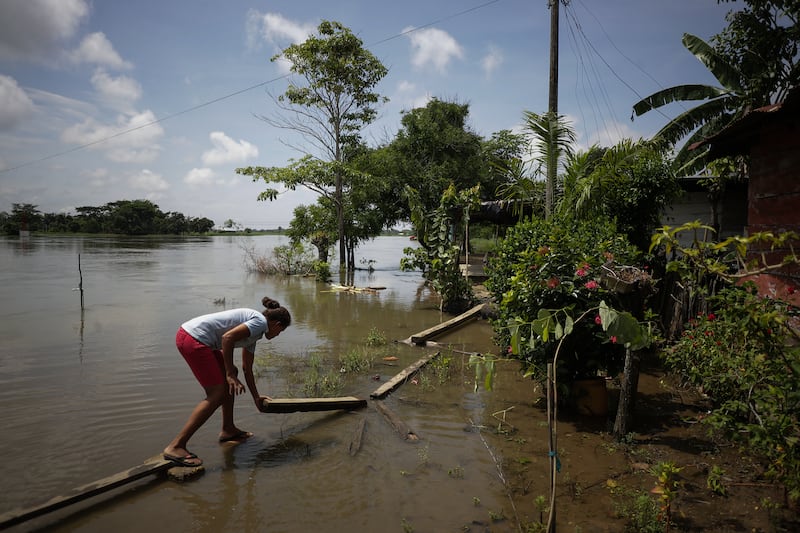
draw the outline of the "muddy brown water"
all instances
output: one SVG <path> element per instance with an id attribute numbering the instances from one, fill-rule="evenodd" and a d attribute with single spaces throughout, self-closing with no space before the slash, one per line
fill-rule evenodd
<path id="1" fill-rule="evenodd" d="M 248 273 L 243 265 L 243 244 L 266 252 L 285 241 L 278 237 L 161 239 L 36 237 L 0 239 L 0 302 L 2 306 L 0 366 L 0 410 L 2 414 L 0 514 L 38 504 L 80 486 L 130 468 L 159 453 L 183 423 L 202 393 L 173 344 L 178 324 L 192 316 L 238 306 L 256 307 L 264 294 L 278 299 L 293 312 L 293 326 L 275 340 L 258 342 L 260 392 L 277 397 L 302 396 L 302 381 L 312 357 L 320 358 L 323 368 L 337 367 L 340 355 L 363 345 L 371 330 L 380 331 L 391 343 L 376 350 L 376 366 L 363 374 L 344 374 L 340 394 L 367 398 L 381 383 L 424 355 L 427 349 L 392 343 L 452 317 L 439 313 L 437 298 L 422 286 L 419 273 L 400 272 L 398 266 L 407 238 L 379 238 L 359 249 L 358 257 L 374 261 L 374 272 L 358 271 L 355 285 L 386 287 L 375 294 L 336 293 L 308 278 L 268 278 Z M 489 423 L 498 401 L 493 393 L 475 389 L 465 356 L 452 355 L 450 380 L 422 374 L 393 393 L 386 402 L 421 438 L 416 444 L 405 443 L 373 407 L 349 413 L 260 414 L 244 396 L 236 404 L 237 423 L 256 435 L 238 447 L 217 445 L 218 413 L 193 438 L 189 447 L 205 461 L 206 473 L 183 484 L 152 477 L 22 524 L 17 530 L 90 531 L 132 530 L 213 531 L 230 528 L 248 531 L 455 531 L 508 513 L 509 501 L 490 442 L 476 427 Z M 445 344 L 467 351 L 493 351 L 490 327 L 478 321 L 444 338 Z M 367 419 L 362 447 L 354 457 L 347 450 L 359 420 Z M 84 311 L 80 310 L 78 255 L 84 288 Z"/>

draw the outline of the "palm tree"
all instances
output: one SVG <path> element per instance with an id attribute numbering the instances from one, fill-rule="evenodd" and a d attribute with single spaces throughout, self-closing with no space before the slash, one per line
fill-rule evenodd
<path id="1" fill-rule="evenodd" d="M 573 153 L 573 146 L 576 141 L 576 133 L 564 116 L 549 112 L 543 114 L 528 111 L 524 113 L 525 122 L 523 126 L 528 137 L 532 141 L 534 158 L 545 164 L 547 169 L 554 169 L 562 157 L 570 157 Z M 555 203 L 555 197 L 557 186 L 557 175 L 555 171 L 548 171 L 545 196 L 545 215 L 547 219 L 551 218 Z"/>
<path id="2" fill-rule="evenodd" d="M 682 39 L 683 45 L 709 69 L 719 83 L 720 87 L 698 84 L 679 85 L 659 91 L 637 102 L 633 107 L 633 115 L 638 116 L 673 102 L 706 101 L 676 116 L 656 133 L 652 140 L 663 143 L 668 148 L 674 147 L 681 139 L 688 138 L 676 155 L 674 164 L 677 173 L 695 173 L 706 166 L 707 147 L 691 154 L 689 148 L 693 144 L 716 133 L 746 112 L 750 102 L 745 88 L 743 84 L 744 78 L 743 74 L 706 42 L 696 36 L 686 33 Z"/>

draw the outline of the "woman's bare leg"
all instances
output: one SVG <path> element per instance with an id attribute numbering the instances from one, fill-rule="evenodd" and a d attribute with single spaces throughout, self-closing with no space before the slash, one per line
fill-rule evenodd
<path id="1" fill-rule="evenodd" d="M 168 445 L 164 450 L 164 454 L 180 457 L 184 457 L 190 454 L 187 449 L 188 441 L 201 426 L 207 421 L 217 408 L 225 402 L 225 397 L 230 396 L 227 392 L 227 385 L 225 383 L 205 388 L 207 397 L 197 404 L 186 423 L 178 434 Z M 188 463 L 199 465 L 203 463 L 199 459 L 187 460 Z"/>

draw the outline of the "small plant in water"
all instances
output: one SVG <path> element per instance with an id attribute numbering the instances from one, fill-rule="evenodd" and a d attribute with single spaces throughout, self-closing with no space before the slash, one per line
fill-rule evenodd
<path id="1" fill-rule="evenodd" d="M 339 362 L 341 363 L 341 367 L 340 371 L 343 373 L 351 372 L 355 373 L 369 370 L 373 364 L 373 359 L 372 355 L 369 351 L 362 348 L 355 348 L 339 357 Z"/>
<path id="2" fill-rule="evenodd" d="M 651 492 L 659 494 L 660 504 L 659 519 L 664 525 L 665 531 L 669 531 L 671 524 L 671 504 L 676 499 L 679 483 L 676 479 L 677 474 L 682 470 L 676 466 L 671 462 L 660 462 L 651 469 L 651 473 L 656 476 L 656 486 Z"/>
<path id="3" fill-rule="evenodd" d="M 474 506 L 479 506 L 481 502 L 479 498 L 477 497 L 473 497 L 472 500 Z"/>
<path id="4" fill-rule="evenodd" d="M 374 327 L 369 330 L 365 343 L 368 346 L 374 347 L 379 346 L 383 346 L 387 344 L 387 339 L 385 333 Z"/>
<path id="5" fill-rule="evenodd" d="M 312 355 L 309 362 L 309 368 L 304 377 L 303 390 L 307 397 L 329 397 L 334 396 L 340 392 L 343 386 L 343 382 L 339 373 L 331 370 L 326 371 L 323 367 L 322 360 L 319 355 Z"/>
<path id="6" fill-rule="evenodd" d="M 401 525 L 405 533 L 413 533 L 414 529 L 412 525 L 404 518 L 403 518 L 401 522 Z"/>
<path id="7" fill-rule="evenodd" d="M 463 479 L 464 477 L 464 472 L 463 467 L 462 467 L 458 465 L 448 470 L 448 475 L 453 478 L 459 479 Z"/>
<path id="8" fill-rule="evenodd" d="M 717 465 L 713 465 L 710 470 L 707 479 L 707 487 L 714 493 L 721 496 L 727 496 L 727 490 L 722 479 L 725 473 L 723 469 Z"/>

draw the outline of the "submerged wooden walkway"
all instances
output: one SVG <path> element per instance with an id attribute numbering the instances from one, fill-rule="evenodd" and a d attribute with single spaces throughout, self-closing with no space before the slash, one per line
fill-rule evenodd
<path id="1" fill-rule="evenodd" d="M 429 340 L 437 336 L 459 327 L 469 321 L 478 317 L 485 307 L 485 304 L 479 304 L 464 313 L 444 322 L 415 334 L 402 342 L 410 344 L 424 344 Z"/>
<path id="2" fill-rule="evenodd" d="M 168 472 L 171 478 L 181 480 L 204 470 L 202 465 L 194 467 L 183 467 L 158 455 L 147 460 L 142 464 L 88 484 L 77 487 L 62 495 L 53 498 L 41 504 L 26 508 L 16 509 L 0 515 L 0 530 L 4 530 L 27 521 L 109 491 L 151 475 Z M 353 397 L 341 397 L 337 398 L 306 398 L 274 399 L 264 402 L 268 413 L 287 413 L 301 411 L 324 411 L 361 408 L 367 406 L 367 401 Z"/>
<path id="3" fill-rule="evenodd" d="M 0 515 L 0 530 L 5 529 L 81 501 L 108 491 L 148 476 L 163 472 L 175 468 L 195 470 L 202 467 L 183 468 L 170 461 L 164 459 L 157 456 L 146 461 L 142 464 L 91 483 L 77 487 L 63 495 L 55 497 L 48 501 L 41 504 L 27 508 L 14 510 Z"/>

